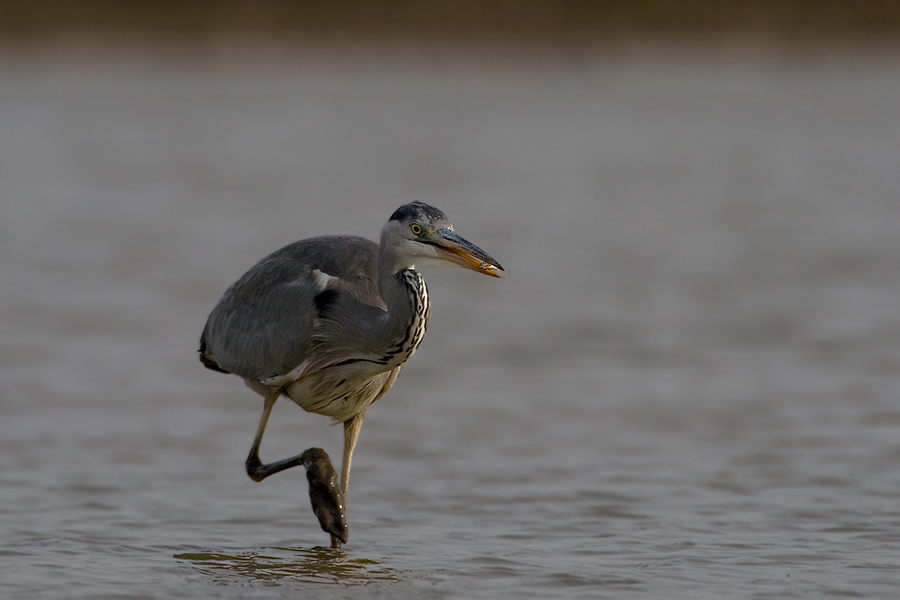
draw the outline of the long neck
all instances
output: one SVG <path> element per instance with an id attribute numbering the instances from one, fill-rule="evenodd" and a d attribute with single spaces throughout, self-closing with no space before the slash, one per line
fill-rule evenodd
<path id="1" fill-rule="evenodd" d="M 380 347 L 384 353 L 383 357 L 390 366 L 396 366 L 406 361 L 416 349 L 424 336 L 428 321 L 430 305 L 427 289 L 424 279 L 411 265 L 398 269 L 395 263 L 389 257 L 379 255 L 379 288 L 387 309 L 387 315 L 380 325 L 378 334 Z M 385 260 L 386 264 L 380 261 Z"/>

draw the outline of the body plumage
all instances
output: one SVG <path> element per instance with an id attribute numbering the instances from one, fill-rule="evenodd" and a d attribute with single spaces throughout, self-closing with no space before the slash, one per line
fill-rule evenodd
<path id="1" fill-rule="evenodd" d="M 327 416 L 345 425 L 345 443 L 340 486 L 346 495 L 352 454 L 366 409 L 390 389 L 403 366 L 420 345 L 427 327 L 431 304 L 425 282 L 415 264 L 454 264 L 497 277 L 502 267 L 483 251 L 457 235 L 444 215 L 436 209 L 418 201 L 398 208 L 383 229 L 380 244 L 355 236 L 325 236 L 295 242 L 263 258 L 227 290 L 210 315 L 200 340 L 200 360 L 206 367 L 219 372 L 235 374 L 265 399 L 265 407 L 247 463 L 247 473 L 256 481 L 301 463 L 300 455 L 264 465 L 258 458 L 259 445 L 272 407 L 279 396 L 287 396 L 306 411 Z"/>

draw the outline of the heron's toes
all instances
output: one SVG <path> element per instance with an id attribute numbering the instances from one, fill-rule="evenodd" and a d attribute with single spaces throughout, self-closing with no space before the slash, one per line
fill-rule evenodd
<path id="1" fill-rule="evenodd" d="M 317 517 L 322 529 L 333 536 L 332 543 L 334 547 L 336 540 L 346 543 L 348 539 L 348 528 L 346 522 L 344 495 L 338 483 L 338 476 L 326 452 L 319 448 L 310 448 L 301 455 L 301 461 L 307 471 L 307 477 L 309 484 L 309 495 L 313 511 Z"/>

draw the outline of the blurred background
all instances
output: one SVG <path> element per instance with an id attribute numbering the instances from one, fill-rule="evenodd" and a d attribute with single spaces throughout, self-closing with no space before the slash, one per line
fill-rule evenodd
<path id="1" fill-rule="evenodd" d="M 377 39 L 395 35 L 418 37 L 438 35 L 462 44 L 478 39 L 530 41 L 541 39 L 557 42 L 571 40 L 601 42 L 618 36 L 676 34 L 692 37 L 755 34 L 778 37 L 801 34 L 827 41 L 843 36 L 893 36 L 900 22 L 900 8 L 889 0 L 743 0 L 716 2 L 709 0 L 685 0 L 678 2 L 659 0 L 521 0 L 348 0 L 344 2 L 276 0 L 199 0 L 188 3 L 171 0 L 118 2 L 114 0 L 47 0 L 43 2 L 3 1 L 0 5 L 0 26 L 5 35 L 27 37 L 77 34 L 123 36 L 131 34 L 184 35 L 197 38 L 226 35 L 301 36 L 358 36 Z"/>
<path id="2" fill-rule="evenodd" d="M 900 4 L 888 0 L 386 1 L 0 1 L 0 555 L 0 594 L 5 598 L 278 598 L 282 597 L 613 598 L 890 597 L 896 593 L 900 551 L 900 234 Z M 433 305 L 429 334 L 390 393 L 368 412 L 357 451 L 348 503 L 351 542 L 335 554 L 309 511 L 305 477 L 295 469 L 255 485 L 243 471 L 262 403 L 240 380 L 203 369 L 195 351 L 206 317 L 224 290 L 261 257 L 294 240 L 328 233 L 376 238 L 393 209 L 415 199 L 447 212 L 459 232 L 510 270 L 501 281 L 458 270 L 425 270 Z M 287 457 L 314 445 L 340 456 L 341 432 L 284 400 L 276 406 L 262 449 L 263 460 Z"/>

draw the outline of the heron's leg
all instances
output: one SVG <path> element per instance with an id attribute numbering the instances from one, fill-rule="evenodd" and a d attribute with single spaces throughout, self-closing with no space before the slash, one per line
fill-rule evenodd
<path id="1" fill-rule="evenodd" d="M 365 413 L 360 413 L 352 418 L 344 422 L 344 450 L 342 462 L 341 479 L 341 488 L 346 499 L 352 455 L 356 445 Z"/>
<path id="2" fill-rule="evenodd" d="M 259 450 L 261 442 L 270 414 L 275 402 L 280 395 L 280 391 L 271 394 L 265 398 L 264 409 L 257 429 L 256 436 L 249 454 L 246 460 L 246 470 L 249 477 L 254 481 L 259 482 L 271 475 L 286 469 L 302 464 L 299 455 L 270 463 L 264 465 L 259 457 Z"/>

